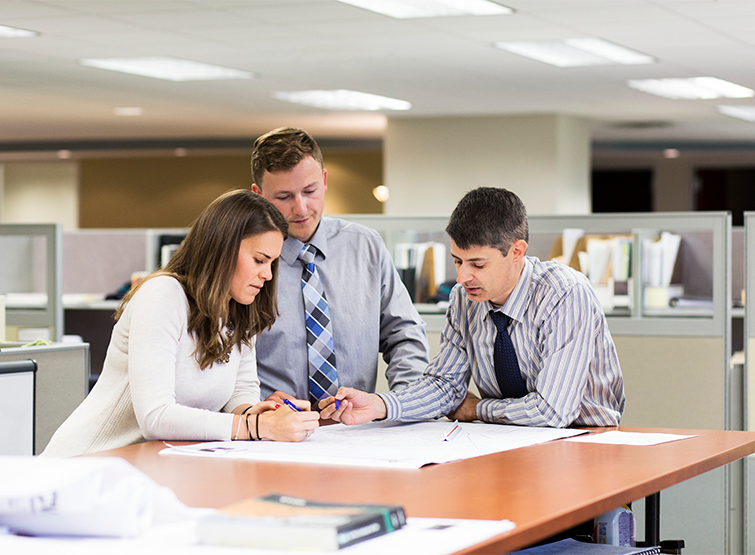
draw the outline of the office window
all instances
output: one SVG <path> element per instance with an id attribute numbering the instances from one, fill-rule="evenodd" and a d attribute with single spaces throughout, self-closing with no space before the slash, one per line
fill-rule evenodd
<path id="1" fill-rule="evenodd" d="M 591 187 L 592 195 L 592 213 L 629 212 L 649 212 L 653 210 L 652 201 L 652 170 L 648 169 L 612 170 L 593 170 Z"/>
<path id="2" fill-rule="evenodd" d="M 696 173 L 696 192 L 695 196 L 696 210 L 727 210 L 732 212 L 732 225 L 743 225 L 743 212 L 755 210 L 755 168 L 715 169 L 697 168 Z"/>

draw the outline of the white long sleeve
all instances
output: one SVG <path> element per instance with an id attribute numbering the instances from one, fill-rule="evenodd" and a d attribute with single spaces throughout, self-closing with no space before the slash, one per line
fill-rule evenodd
<path id="1" fill-rule="evenodd" d="M 128 304 L 122 316 L 115 326 L 101 376 L 90 394 L 53 436 L 44 454 L 72 455 L 114 448 L 151 439 L 178 440 L 230 440 L 233 415 L 224 413 L 241 404 L 256 404 L 260 397 L 254 348 L 243 347 L 232 351 L 229 362 L 200 370 L 194 355 L 196 344 L 187 329 L 188 303 L 182 286 L 173 277 L 161 276 L 147 280 Z"/>

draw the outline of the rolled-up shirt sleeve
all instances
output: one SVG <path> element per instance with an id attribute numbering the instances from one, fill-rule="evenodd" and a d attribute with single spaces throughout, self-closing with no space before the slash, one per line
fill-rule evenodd
<path id="1" fill-rule="evenodd" d="M 422 378 L 399 390 L 380 395 L 386 404 L 387 410 L 387 420 L 414 421 L 436 418 L 444 415 L 457 407 L 465 397 L 470 379 L 470 368 L 467 352 L 465 335 L 460 327 L 460 317 L 455 309 L 449 308 L 446 315 L 446 323 L 440 339 L 440 351 L 430 364 Z"/>

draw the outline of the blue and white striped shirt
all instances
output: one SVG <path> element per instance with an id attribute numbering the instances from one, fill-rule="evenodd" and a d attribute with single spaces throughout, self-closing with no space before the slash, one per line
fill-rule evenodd
<path id="1" fill-rule="evenodd" d="M 500 310 L 512 318 L 509 330 L 516 352 L 521 373 L 529 392 L 525 397 L 502 399 L 494 370 L 493 351 L 497 331 L 489 311 L 495 308 L 490 302 L 471 302 L 462 286 L 456 286 L 451 293 L 446 325 L 441 337 L 440 351 L 430 364 L 423 377 L 402 390 L 381 394 L 387 406 L 387 421 L 414 421 L 437 418 L 456 408 L 465 397 L 470 377 L 474 379 L 482 398 L 476 409 L 477 419 L 489 422 L 536 426 L 564 427 L 572 425 L 593 426 L 618 425 L 625 403 L 623 380 L 616 351 L 601 307 L 586 277 L 573 269 L 555 262 L 543 262 L 533 257 L 526 257 L 523 270 L 514 289 Z"/>

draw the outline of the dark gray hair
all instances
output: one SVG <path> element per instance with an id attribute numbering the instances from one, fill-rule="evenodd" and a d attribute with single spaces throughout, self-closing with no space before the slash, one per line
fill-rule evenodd
<path id="1" fill-rule="evenodd" d="M 513 243 L 518 240 L 529 241 L 528 225 L 526 208 L 519 197 L 512 192 L 502 188 L 480 187 L 465 194 L 452 213 L 446 231 L 458 247 L 465 250 L 473 246 L 485 246 L 497 248 L 506 256 Z"/>

